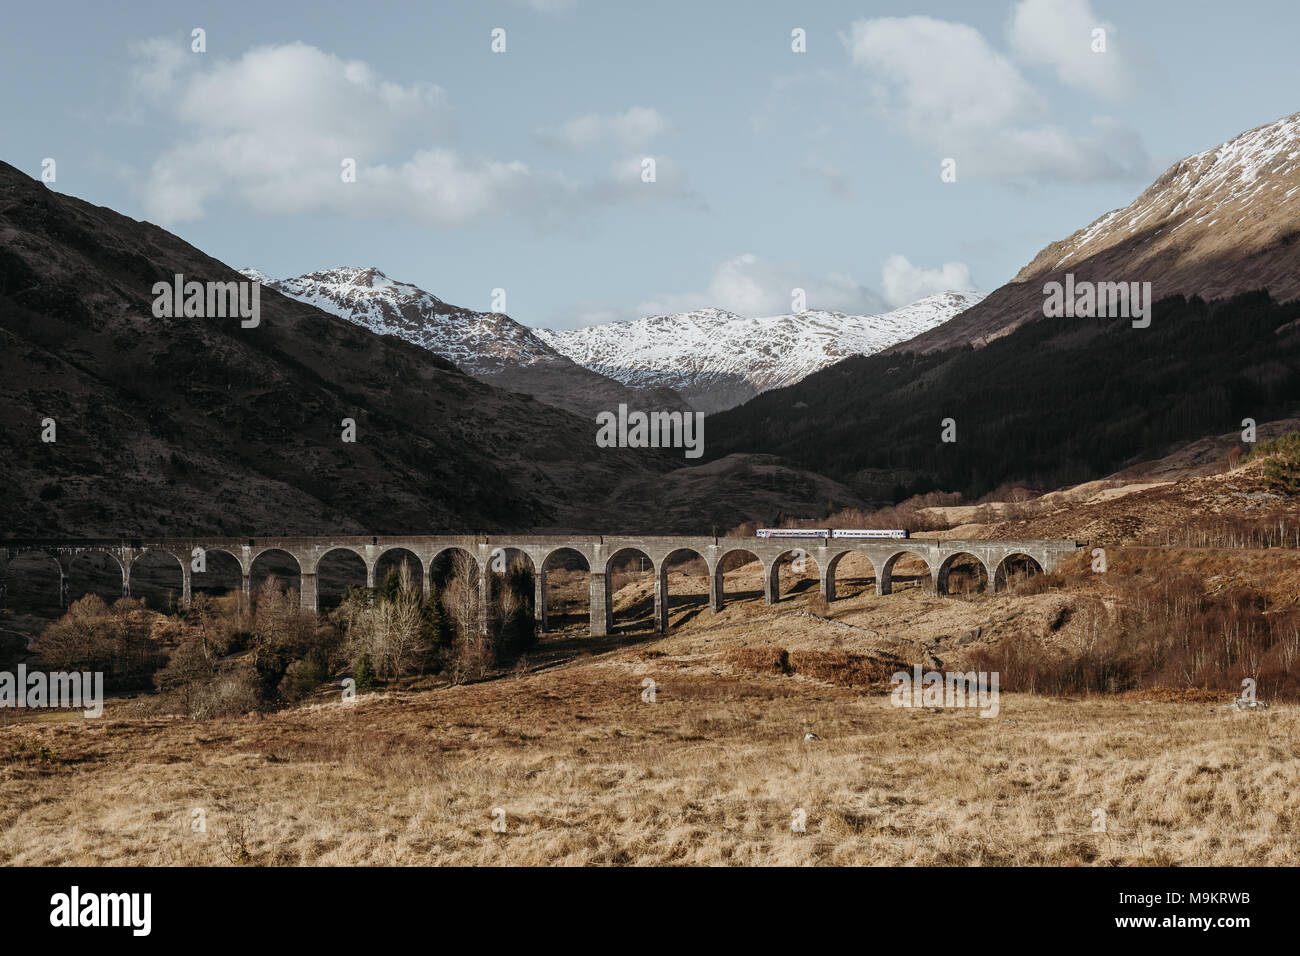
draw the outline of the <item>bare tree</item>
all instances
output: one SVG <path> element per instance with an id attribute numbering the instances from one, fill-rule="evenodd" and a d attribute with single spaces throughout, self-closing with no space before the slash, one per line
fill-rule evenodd
<path id="1" fill-rule="evenodd" d="M 452 677 L 454 681 L 481 678 L 496 660 L 496 641 L 482 625 L 485 609 L 480 605 L 478 564 L 468 555 L 457 550 L 452 557 L 453 576 L 444 593 L 444 604 L 451 617 L 455 634 L 456 655 Z"/>
<path id="2" fill-rule="evenodd" d="M 409 565 L 404 561 L 399 570 L 399 584 L 394 594 L 381 597 L 372 604 L 363 593 L 353 593 L 335 613 L 335 618 L 345 629 L 347 654 L 355 662 L 363 653 L 368 655 L 379 677 L 387 681 L 413 671 L 423 649 L 421 642 L 422 615 L 420 595 L 415 589 Z"/>
<path id="3" fill-rule="evenodd" d="M 473 641 L 479 637 L 480 621 L 478 566 L 471 556 L 461 551 L 454 551 L 452 557 L 452 578 L 445 592 L 444 602 L 451 616 L 458 640 Z"/>

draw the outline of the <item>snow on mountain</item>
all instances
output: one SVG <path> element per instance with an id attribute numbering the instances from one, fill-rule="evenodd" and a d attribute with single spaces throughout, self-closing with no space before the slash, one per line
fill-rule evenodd
<path id="1" fill-rule="evenodd" d="M 763 391 L 793 383 L 818 370 L 853 355 L 874 353 L 934 327 L 980 301 L 982 295 L 972 292 L 944 292 L 881 315 L 859 316 L 820 310 L 762 318 L 745 318 L 724 310 L 707 308 L 679 314 L 649 317 L 630 322 L 615 322 L 573 330 L 535 330 L 535 334 L 545 343 L 584 366 L 633 387 L 669 387 L 685 397 L 695 408 L 708 412 L 730 408 Z"/>
<path id="2" fill-rule="evenodd" d="M 1154 301 L 1177 294 L 1214 300 L 1265 288 L 1277 302 L 1300 298 L 1300 116 L 1299 112 L 1238 135 L 1220 145 L 1174 163 L 1127 207 L 1106 213 L 1087 226 L 1045 247 L 1008 283 L 1000 287 L 956 321 L 923 335 L 908 347 L 920 351 L 971 345 L 978 347 L 1007 334 L 1024 323 L 1043 318 L 1043 286 L 1050 281 L 1061 282 L 1068 271 L 1078 280 L 1109 282 L 1151 281 Z"/>
<path id="3" fill-rule="evenodd" d="M 535 336 L 531 330 L 502 313 L 477 312 L 448 304 L 412 284 L 395 281 L 376 268 L 345 267 L 319 271 L 288 279 L 272 279 L 254 269 L 241 270 L 243 274 L 275 290 L 381 334 L 393 334 L 451 360 L 470 375 L 491 375 L 516 366 L 528 366 L 545 359 L 557 359 L 558 353 Z"/>
<path id="4" fill-rule="evenodd" d="M 872 353 L 938 325 L 980 300 L 978 292 L 945 292 L 878 316 L 855 316 L 821 310 L 764 318 L 745 318 L 716 308 L 563 331 L 528 328 L 504 314 L 472 311 L 445 302 L 414 285 L 392 279 L 376 268 L 342 267 L 276 280 L 250 268 L 241 271 L 265 286 L 382 334 L 392 334 L 446 357 L 477 378 L 534 395 L 538 399 L 585 414 L 627 401 L 644 407 L 717 411 L 737 405 L 762 391 L 792 383 L 847 356 Z"/>
<path id="5" fill-rule="evenodd" d="M 588 417 L 624 403 L 645 410 L 687 411 L 691 408 L 683 397 L 665 388 L 636 389 L 581 366 L 543 342 L 534 332 L 503 313 L 478 312 L 452 305 L 411 284 L 393 280 L 376 268 L 341 267 L 277 281 L 252 268 L 241 272 L 271 289 L 381 334 L 395 335 L 454 362 L 465 373 L 500 388 L 531 395 L 539 401 Z"/>
<path id="6" fill-rule="evenodd" d="M 1211 255 L 1226 239 L 1236 246 L 1244 238 L 1259 246 L 1294 230 L 1294 198 L 1300 189 L 1300 112 L 1241 134 L 1216 147 L 1179 161 L 1162 175 L 1128 207 L 1110 212 L 1061 242 L 1049 246 L 1023 271 L 1028 272 L 1044 265 L 1054 269 L 1085 260 L 1138 235 L 1150 246 L 1148 254 L 1176 242 L 1184 248 L 1183 256 Z"/>

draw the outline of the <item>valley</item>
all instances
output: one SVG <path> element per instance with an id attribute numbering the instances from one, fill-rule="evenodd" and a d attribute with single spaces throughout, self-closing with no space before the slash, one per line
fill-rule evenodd
<path id="1" fill-rule="evenodd" d="M 325 49 L 284 11 L 252 10 L 184 43 L 123 9 L 95 61 L 117 86 L 89 72 L 32 91 L 52 101 L 0 169 L 0 862 L 9 867 L 657 866 L 1232 867 L 1300 866 L 1300 119 L 1247 33 L 1220 78 L 1177 73 L 1192 42 L 1176 18 L 1061 1 L 1015 0 L 995 18 L 973 5 L 961 18 L 810 11 L 807 30 L 757 5 L 731 23 L 683 10 L 692 28 L 661 33 L 670 17 L 565 3 L 510 4 L 490 33 L 465 11 L 368 12 Z M 1035 873 L 987 886 L 1062 916 L 1057 932 L 1110 914 Z M 59 117 L 100 116 L 104 138 L 78 156 Z M 270 893 L 285 920 L 319 904 Z M 358 903 L 345 919 L 371 930 L 386 925 Z M 403 60 L 405 38 L 431 35 L 441 42 Z M 75 678 L 105 692 L 88 707 L 71 693 Z"/>

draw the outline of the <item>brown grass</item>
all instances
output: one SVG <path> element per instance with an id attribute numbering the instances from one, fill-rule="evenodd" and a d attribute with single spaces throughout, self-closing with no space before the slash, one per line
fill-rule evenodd
<path id="1" fill-rule="evenodd" d="M 224 864 L 244 859 L 253 864 L 812 864 L 1296 864 L 1300 842 L 1292 822 L 1300 810 L 1300 721 L 1295 706 L 1246 715 L 1200 704 L 1092 698 L 1078 703 L 1008 694 L 998 718 L 894 709 L 887 697 L 785 678 L 738 680 L 656 666 L 613 657 L 558 673 L 227 722 L 107 721 L 21 731 L 50 752 L 1 765 L 0 859 L 9 864 Z M 807 834 L 790 832 L 791 813 L 801 807 L 808 813 Z M 658 684 L 656 703 L 641 703 L 643 676 Z M 1107 832 L 1091 832 L 1096 808 L 1107 811 Z M 506 833 L 489 829 L 495 808 L 506 812 Z M 195 809 L 206 812 L 206 833 L 190 829 Z M 809 729 L 823 739 L 804 744 Z"/>
<path id="2" fill-rule="evenodd" d="M 1087 615 L 1061 609 L 1124 596 L 1120 579 L 1064 575 L 1046 592 L 945 600 L 911 589 L 882 598 L 869 592 L 830 603 L 825 621 L 807 613 L 815 591 L 799 591 L 774 607 L 735 598 L 716 616 L 678 599 L 695 578 L 673 576 L 673 634 L 659 639 L 641 630 L 595 640 L 574 629 L 548 635 L 516 673 L 456 687 L 423 685 L 366 696 L 349 705 L 324 686 L 311 706 L 234 719 L 193 720 L 147 716 L 135 701 L 112 701 L 99 721 L 52 715 L 0 724 L 0 863 L 11 865 L 558 864 L 1297 865 L 1300 854 L 1300 706 L 1274 700 L 1267 711 L 1236 712 L 1225 691 L 1154 687 L 1123 694 L 1059 697 L 1004 692 L 998 717 L 984 720 L 975 710 L 895 709 L 886 683 L 893 671 L 939 658 L 949 667 L 1013 634 L 1031 633 L 1048 646 L 1076 645 L 1086 633 Z M 728 575 L 728 594 L 758 591 L 757 574 L 741 569 Z M 643 582 L 617 596 L 623 612 L 647 599 Z M 1257 583 L 1286 590 L 1292 578 L 1280 573 Z M 807 812 L 807 833 L 790 830 L 796 808 Z M 505 812 L 505 833 L 490 828 L 497 808 Z M 1098 809 L 1106 811 L 1106 831 L 1092 831 Z M 653 703 L 643 699 L 647 677 L 655 684 Z M 1205 566 L 1206 581 L 1224 570 Z"/>

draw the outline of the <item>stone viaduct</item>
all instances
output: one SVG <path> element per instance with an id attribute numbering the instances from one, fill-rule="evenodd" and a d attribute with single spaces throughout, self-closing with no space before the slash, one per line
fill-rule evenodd
<path id="1" fill-rule="evenodd" d="M 714 613 L 724 608 L 724 559 L 741 552 L 762 563 L 765 603 L 777 603 L 780 565 L 804 559 L 815 565 L 822 596 L 834 601 L 836 565 L 849 553 L 866 557 L 875 573 L 877 595 L 891 593 L 895 564 L 907 553 L 923 559 L 928 567 L 922 584 L 930 593 L 947 594 L 949 573 L 957 557 L 971 556 L 981 564 L 993 591 L 1005 588 L 1009 560 L 1027 557 L 1040 572 L 1051 571 L 1080 545 L 1072 540 L 950 540 L 915 538 L 895 540 L 829 540 L 675 536 L 511 535 L 398 535 L 241 538 L 212 537 L 0 542 L 0 600 L 4 595 L 8 563 L 25 554 L 44 553 L 59 566 L 61 604 L 68 605 L 68 575 L 75 559 L 90 552 L 103 552 L 113 556 L 121 570 L 123 595 L 130 596 L 132 567 L 144 554 L 163 553 L 178 562 L 185 605 L 190 602 L 192 585 L 209 552 L 223 552 L 233 557 L 241 569 L 244 594 L 249 594 L 255 562 L 269 552 L 282 552 L 298 563 L 301 607 L 318 610 L 317 570 L 323 557 L 338 550 L 354 553 L 366 564 L 366 586 L 375 587 L 376 568 L 384 554 L 399 552 L 419 568 L 423 594 L 429 594 L 433 561 L 446 552 L 460 550 L 475 560 L 480 604 L 491 596 L 492 572 L 526 557 L 534 572 L 535 612 L 544 630 L 547 623 L 547 574 L 557 554 L 573 552 L 585 560 L 590 576 L 590 633 L 598 637 L 611 632 L 613 612 L 611 581 L 614 565 L 637 555 L 649 561 L 655 573 L 655 627 L 662 632 L 668 629 L 668 566 L 694 557 L 702 558 L 708 570 L 710 608 Z"/>

